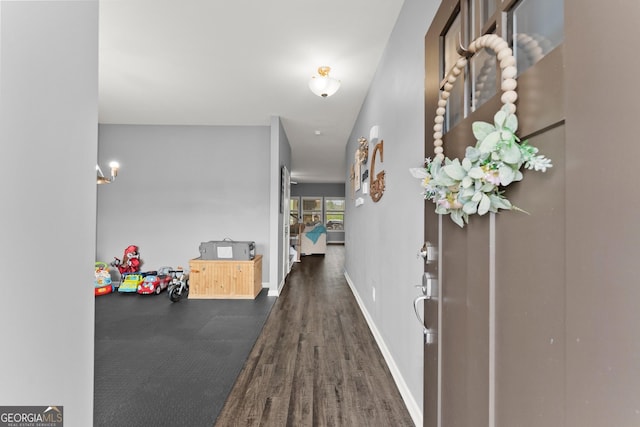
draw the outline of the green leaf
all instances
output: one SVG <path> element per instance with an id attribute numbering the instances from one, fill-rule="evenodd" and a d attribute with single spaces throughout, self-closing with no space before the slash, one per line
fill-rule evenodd
<path id="1" fill-rule="evenodd" d="M 515 136 L 511 131 L 507 130 L 504 130 L 500 131 L 500 137 L 501 141 L 508 143 L 512 143 L 515 142 Z"/>
<path id="2" fill-rule="evenodd" d="M 499 169 L 499 176 L 501 185 L 506 186 L 510 184 L 513 180 L 515 176 L 514 170 L 509 166 L 507 165 L 502 165 Z"/>
<path id="3" fill-rule="evenodd" d="M 469 214 L 474 214 L 477 212 L 477 208 L 478 204 L 477 202 L 470 201 L 466 203 L 465 203 L 462 208 L 465 213 L 471 215 Z"/>
<path id="4" fill-rule="evenodd" d="M 491 205 L 491 201 L 487 195 L 483 194 L 478 207 L 478 213 L 479 215 L 483 215 L 487 213 L 488 212 Z"/>
<path id="5" fill-rule="evenodd" d="M 487 135 L 488 135 L 496 130 L 496 128 L 490 124 L 485 122 L 477 121 L 472 124 L 472 130 L 475 137 L 478 141 L 485 139 Z"/>
<path id="6" fill-rule="evenodd" d="M 501 129 L 504 125 L 505 121 L 507 117 L 507 112 L 500 110 L 494 116 L 494 121 L 496 129 Z"/>
<path id="7" fill-rule="evenodd" d="M 496 148 L 497 144 L 500 139 L 500 131 L 494 131 L 488 135 L 479 143 L 478 148 L 481 153 L 486 153 L 493 152 Z"/>
<path id="8" fill-rule="evenodd" d="M 504 122 L 504 127 L 509 130 L 513 133 L 516 133 L 516 131 L 518 127 L 518 121 L 516 115 L 513 114 L 509 114 L 506 119 L 505 124 Z"/>
<path id="9" fill-rule="evenodd" d="M 456 185 L 461 182 L 450 177 L 446 174 L 444 170 L 438 176 L 434 178 L 434 185 L 445 187 L 448 187 Z"/>
<path id="10" fill-rule="evenodd" d="M 473 184 L 473 180 L 469 176 L 465 176 L 462 180 L 461 185 L 464 188 L 469 188 Z"/>
<path id="11" fill-rule="evenodd" d="M 480 179 L 484 177 L 485 173 L 481 167 L 473 167 L 475 168 L 471 168 L 468 172 L 468 176 L 474 179 Z"/>
<path id="12" fill-rule="evenodd" d="M 462 167 L 458 159 L 456 159 L 450 164 L 443 167 L 444 172 L 450 177 L 460 182 L 466 175 L 466 171 Z"/>
<path id="13" fill-rule="evenodd" d="M 479 160 L 481 155 L 480 151 L 477 148 L 469 146 L 466 149 L 465 153 L 465 157 L 469 159 L 471 162 L 475 162 Z"/>
<path id="14" fill-rule="evenodd" d="M 440 214 L 448 214 L 447 210 L 444 206 L 437 204 L 439 205 L 436 205 L 435 213 Z"/>
<path id="15" fill-rule="evenodd" d="M 464 227 L 464 223 L 462 217 L 462 212 L 459 210 L 455 210 L 451 212 L 450 216 L 453 221 L 460 227 L 462 228 Z"/>
<path id="16" fill-rule="evenodd" d="M 505 163 L 514 164 L 518 164 L 521 159 L 521 153 L 518 145 L 514 143 L 507 146 L 500 150 L 500 155 L 502 159 Z"/>
<path id="17" fill-rule="evenodd" d="M 494 184 L 489 183 L 485 183 L 480 190 L 485 193 L 488 193 L 494 190 L 495 188 Z"/>
<path id="18" fill-rule="evenodd" d="M 511 203 L 506 199 L 501 196 L 496 195 L 492 195 L 488 197 L 490 197 L 492 205 L 498 208 L 507 210 L 511 210 Z"/>
<path id="19" fill-rule="evenodd" d="M 409 170 L 412 176 L 419 179 L 423 179 L 427 177 L 429 175 L 427 170 L 424 168 L 409 168 Z"/>
<path id="20" fill-rule="evenodd" d="M 472 164 L 471 160 L 466 157 L 462 160 L 462 161 L 461 165 L 465 171 L 469 171 L 473 165 Z"/>
<path id="21" fill-rule="evenodd" d="M 466 188 L 459 192 L 459 196 L 458 198 L 463 200 L 466 199 L 471 199 L 474 195 L 476 192 L 474 188 Z"/>
<path id="22" fill-rule="evenodd" d="M 441 167 L 440 163 L 434 162 L 432 164 L 431 162 L 429 169 L 429 173 L 433 176 L 431 177 L 435 177 L 439 174 Z"/>

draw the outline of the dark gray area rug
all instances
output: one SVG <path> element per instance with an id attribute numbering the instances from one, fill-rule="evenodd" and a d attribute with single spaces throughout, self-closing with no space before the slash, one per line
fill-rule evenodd
<path id="1" fill-rule="evenodd" d="M 95 297 L 95 348 L 94 427 L 213 426 L 215 421 L 263 326 L 276 298 L 268 296 L 264 288 L 255 300 L 183 300 L 172 304 L 165 291 L 161 295 L 111 294 Z"/>

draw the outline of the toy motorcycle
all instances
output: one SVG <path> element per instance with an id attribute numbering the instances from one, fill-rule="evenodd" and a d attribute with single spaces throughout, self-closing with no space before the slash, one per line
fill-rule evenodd
<path id="1" fill-rule="evenodd" d="M 182 268 L 183 267 L 179 267 L 175 270 L 169 270 L 169 274 L 173 277 L 168 287 L 168 295 L 171 301 L 174 302 L 180 301 L 182 297 L 188 294 L 189 288 L 188 281 L 188 277 Z"/>

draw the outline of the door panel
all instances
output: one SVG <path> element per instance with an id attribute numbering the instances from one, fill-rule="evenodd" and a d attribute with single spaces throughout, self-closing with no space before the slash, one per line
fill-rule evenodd
<path id="1" fill-rule="evenodd" d="M 442 303 L 440 307 L 442 314 L 440 347 L 443 355 L 441 372 L 442 380 L 442 425 L 485 426 L 488 416 L 489 346 L 489 314 L 488 310 L 489 288 L 489 247 L 485 244 L 489 237 L 489 222 L 487 218 L 472 218 L 468 228 L 461 229 L 447 218 L 443 218 L 442 229 Z"/>
<path id="2" fill-rule="evenodd" d="M 468 405 L 467 412 L 467 426 L 485 427 L 488 418 L 489 396 L 487 392 L 489 384 L 489 306 L 489 265 L 490 249 L 486 243 L 489 239 L 489 223 L 488 218 L 474 218 L 473 227 L 466 230 L 467 238 L 467 304 L 466 302 L 468 343 L 467 354 L 467 399 Z M 454 263 L 451 268 L 456 268 Z"/>
<path id="3" fill-rule="evenodd" d="M 441 330 L 439 343 L 443 355 L 441 372 L 442 382 L 442 400 L 448 404 L 442 406 L 442 419 L 445 425 L 465 425 L 467 420 L 467 413 L 466 409 L 469 405 L 467 400 L 468 346 L 467 315 L 467 279 L 468 275 L 466 251 L 460 252 L 458 248 L 467 245 L 467 234 L 453 225 L 443 220 L 442 249 L 442 304 L 440 308 L 442 315 Z M 449 283 L 456 283 L 458 286 L 448 286 Z M 452 269 L 453 264 L 458 267 Z"/>
<path id="4" fill-rule="evenodd" d="M 442 303 L 440 308 L 442 312 L 441 332 L 442 378 L 442 426 L 486 426 L 489 407 L 489 266 L 490 247 L 486 244 L 489 240 L 489 216 L 472 218 L 466 229 L 461 229 L 446 217 L 442 223 Z"/>
<path id="5" fill-rule="evenodd" d="M 519 135 L 525 138 L 532 133 L 558 124 L 558 122 L 564 119 L 564 103 L 562 78 L 563 62 L 563 46 L 559 46 L 542 59 L 536 65 L 522 73 L 518 79 L 518 92 L 520 99 L 518 105 Z M 549 158 L 554 159 L 549 154 Z"/>
<path id="6" fill-rule="evenodd" d="M 563 426 L 564 390 L 565 305 L 565 244 L 563 231 L 565 214 L 564 126 L 559 126 L 531 139 L 530 143 L 552 158 L 555 166 L 543 174 L 529 173 L 521 183 L 509 187 L 509 196 L 513 203 L 528 211 L 530 215 L 513 212 L 497 215 L 496 226 L 496 426 Z"/>

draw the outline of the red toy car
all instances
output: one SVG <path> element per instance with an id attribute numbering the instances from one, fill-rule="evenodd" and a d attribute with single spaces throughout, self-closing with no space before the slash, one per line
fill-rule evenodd
<path id="1" fill-rule="evenodd" d="M 141 284 L 137 288 L 137 294 L 160 294 L 163 290 L 167 288 L 171 280 L 171 277 L 167 275 L 150 275 L 146 276 Z"/>

